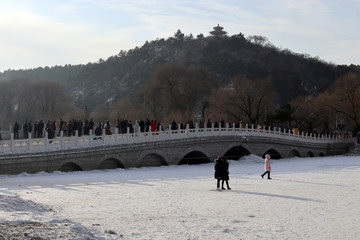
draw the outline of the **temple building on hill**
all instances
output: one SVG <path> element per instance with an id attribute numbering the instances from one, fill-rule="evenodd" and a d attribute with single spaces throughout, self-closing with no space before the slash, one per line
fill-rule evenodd
<path id="1" fill-rule="evenodd" d="M 223 31 L 223 27 L 219 26 L 219 23 L 217 26 L 213 27 L 214 30 L 210 32 L 211 35 L 217 37 L 221 37 L 226 35 L 228 33 L 225 31 Z"/>

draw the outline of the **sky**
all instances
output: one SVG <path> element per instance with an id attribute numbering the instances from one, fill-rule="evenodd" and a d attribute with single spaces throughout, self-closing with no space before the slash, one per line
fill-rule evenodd
<path id="1" fill-rule="evenodd" d="M 49 66 L 61 66 L 67 64 L 84 64 L 97 61 L 101 58 L 105 60 L 123 50 L 128 50 L 141 46 L 147 41 L 171 37 L 179 28 L 186 36 L 191 34 L 195 37 L 199 34 L 207 36 L 214 26 L 218 25 L 222 26 L 229 36 L 242 33 L 247 37 L 253 35 L 260 35 L 266 37 L 272 44 L 281 49 L 288 49 L 296 53 L 305 54 L 336 64 L 351 64 L 360 65 L 360 0 L 354 0 L 193 0 L 65 0 L 59 1 L 37 0 L 0 0 L 0 72 L 10 69 L 25 69 Z"/>

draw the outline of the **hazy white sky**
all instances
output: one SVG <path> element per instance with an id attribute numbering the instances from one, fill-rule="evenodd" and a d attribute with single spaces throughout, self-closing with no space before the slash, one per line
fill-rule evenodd
<path id="1" fill-rule="evenodd" d="M 98 61 L 101 58 L 105 59 L 116 54 L 121 50 L 128 50 L 157 38 L 167 38 L 173 35 L 179 28 L 186 36 L 191 33 L 195 36 L 201 33 L 207 36 L 214 26 L 220 24 L 229 35 L 242 33 L 246 36 L 253 35 L 261 35 L 266 37 L 277 47 L 289 49 L 298 53 L 305 53 L 336 64 L 353 64 L 360 65 L 360 0 L 194 0 L 63 0 L 59 1 L 39 0 L 0 0 L 0 71 L 11 69 L 21 69 L 70 64 L 78 64 Z"/>

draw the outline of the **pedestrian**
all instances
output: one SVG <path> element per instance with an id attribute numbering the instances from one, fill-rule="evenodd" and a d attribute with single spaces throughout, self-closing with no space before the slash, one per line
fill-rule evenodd
<path id="1" fill-rule="evenodd" d="M 56 121 L 52 121 L 51 123 L 50 121 L 49 131 L 50 129 L 49 134 L 50 132 L 49 139 L 51 138 L 51 139 L 55 137 L 56 127 Z"/>
<path id="2" fill-rule="evenodd" d="M 40 120 L 40 122 L 38 124 L 38 138 L 42 138 L 43 136 L 44 129 L 45 125 L 43 121 L 44 120 Z"/>
<path id="3" fill-rule="evenodd" d="M 82 132 L 83 126 L 84 125 L 81 119 L 78 120 L 77 129 L 76 129 L 78 132 L 78 136 L 81 137 L 82 136 Z"/>
<path id="4" fill-rule="evenodd" d="M 34 138 L 38 138 L 39 136 L 38 137 L 39 126 L 36 120 L 34 123 Z"/>
<path id="5" fill-rule="evenodd" d="M 59 131 L 58 135 L 59 137 L 62 130 L 63 132 L 63 128 L 64 122 L 62 118 L 60 118 L 59 127 Z"/>
<path id="6" fill-rule="evenodd" d="M 28 126 L 28 132 L 31 138 L 33 127 L 31 121 L 29 121 Z"/>
<path id="7" fill-rule="evenodd" d="M 214 176 L 216 180 L 217 178 L 217 190 L 220 190 L 220 185 L 221 177 L 221 173 L 220 175 L 222 162 L 221 156 L 218 156 L 218 158 L 216 160 L 214 168 L 215 170 L 215 172 Z"/>
<path id="8" fill-rule="evenodd" d="M 224 165 L 224 170 L 222 180 L 222 189 L 225 190 L 224 186 L 224 182 L 226 182 L 227 188 L 227 190 L 231 190 L 231 188 L 229 186 L 229 163 L 227 157 L 223 157 Z"/>
<path id="9" fill-rule="evenodd" d="M 263 179 L 265 175 L 268 174 L 268 179 L 273 179 L 270 176 L 271 168 L 270 155 L 268 154 L 265 155 L 265 160 L 264 167 L 265 171 L 261 176 Z"/>
<path id="10" fill-rule="evenodd" d="M 69 125 L 67 121 L 64 121 L 63 124 L 62 128 L 63 136 L 69 137 L 68 127 Z"/>
<path id="11" fill-rule="evenodd" d="M 91 130 L 92 134 L 94 134 L 93 129 L 95 124 L 92 118 L 91 118 L 89 122 L 88 128 L 89 130 L 89 134 Z"/>
<path id="12" fill-rule="evenodd" d="M 14 139 L 18 139 L 19 137 L 19 130 L 20 126 L 17 122 L 17 120 L 14 125 L 13 132 L 14 130 Z"/>
<path id="13" fill-rule="evenodd" d="M 226 158 L 224 157 L 219 156 L 215 164 L 215 174 L 214 176 L 216 180 L 217 178 L 217 190 L 221 190 L 225 190 L 224 186 L 224 182 L 226 182 L 227 188 L 228 190 L 232 190 L 231 189 L 229 186 L 228 179 L 229 181 L 229 172 L 228 170 L 229 164 Z M 220 181 L 222 181 L 222 188 L 220 189 Z"/>
<path id="14" fill-rule="evenodd" d="M 84 133 L 85 135 L 89 135 L 89 122 L 87 118 L 84 123 L 84 128 L 83 126 Z"/>
<path id="15" fill-rule="evenodd" d="M 23 131 L 23 135 L 25 139 L 26 138 L 27 140 L 28 136 L 28 123 L 25 121 L 22 127 Z"/>

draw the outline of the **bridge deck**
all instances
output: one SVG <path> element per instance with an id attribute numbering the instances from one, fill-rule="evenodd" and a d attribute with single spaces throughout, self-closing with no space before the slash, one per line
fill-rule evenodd
<path id="1" fill-rule="evenodd" d="M 93 134 L 80 136 L 64 137 L 62 132 L 59 136 L 49 140 L 46 133 L 44 138 L 31 138 L 31 136 L 27 139 L 13 139 L 13 134 L 11 134 L 11 140 L 0 140 L 0 154 L 37 152 L 50 151 L 56 151 L 64 149 L 85 148 L 110 145 L 117 145 L 122 144 L 164 141 L 179 139 L 202 137 L 223 136 L 242 136 L 245 138 L 248 136 L 262 136 L 273 139 L 275 141 L 277 139 L 304 142 L 309 143 L 309 142 L 326 144 L 340 142 L 338 143 L 353 142 L 353 138 L 348 136 L 334 136 L 304 133 L 296 134 L 289 130 L 280 131 L 282 130 L 273 131 L 270 127 L 268 129 L 250 128 L 246 126 L 242 128 L 229 127 L 221 128 L 197 128 L 189 129 L 189 128 L 177 130 L 163 130 L 151 132 L 144 132 L 132 133 L 128 132 L 124 134 L 117 134 L 117 129 L 113 135 L 108 135 L 94 136 Z"/>

